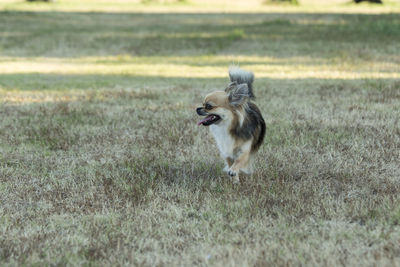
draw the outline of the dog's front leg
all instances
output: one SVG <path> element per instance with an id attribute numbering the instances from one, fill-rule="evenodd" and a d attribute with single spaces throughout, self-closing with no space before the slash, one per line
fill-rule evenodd
<path id="1" fill-rule="evenodd" d="M 233 179 L 233 183 L 238 183 L 239 181 L 239 175 L 240 169 L 246 168 L 248 165 L 250 157 L 250 151 L 245 151 L 247 152 L 242 152 L 236 159 L 233 163 L 231 167 L 229 168 L 228 173 L 232 178 Z"/>
<path id="2" fill-rule="evenodd" d="M 225 164 L 226 162 L 224 169 L 222 169 L 226 172 L 228 172 L 234 161 L 231 157 L 226 157 L 225 160 Z"/>

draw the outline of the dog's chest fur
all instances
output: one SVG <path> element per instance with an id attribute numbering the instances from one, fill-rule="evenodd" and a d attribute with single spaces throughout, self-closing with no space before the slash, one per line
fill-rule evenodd
<path id="1" fill-rule="evenodd" d="M 227 125 L 210 125 L 210 130 L 214 137 L 221 154 L 222 158 L 228 158 L 226 157 L 234 158 L 234 154 L 235 140 L 234 140 L 229 132 L 228 127 Z"/>

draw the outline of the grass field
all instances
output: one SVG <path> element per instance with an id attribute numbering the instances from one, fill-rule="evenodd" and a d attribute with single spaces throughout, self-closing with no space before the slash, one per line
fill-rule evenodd
<path id="1" fill-rule="evenodd" d="M 228 5 L 172 4 L 134 4 L 121 0 L 111 2 L 62 0 L 49 4 L 29 4 L 22 1 L 3 0 L 0 7 L 0 265 L 59 265 L 115 266 L 124 265 L 157 266 L 173 265 L 248 266 L 336 266 L 400 266 L 400 5 L 393 2 L 383 6 L 339 4 L 321 7 L 313 5 L 287 6 Z M 216 89 L 224 89 L 228 82 L 227 69 L 232 64 L 254 71 L 257 102 L 267 123 L 267 135 L 256 160 L 256 173 L 233 186 L 222 171 L 223 163 L 208 129 L 196 126 L 195 108 L 200 105 L 205 94 Z"/>

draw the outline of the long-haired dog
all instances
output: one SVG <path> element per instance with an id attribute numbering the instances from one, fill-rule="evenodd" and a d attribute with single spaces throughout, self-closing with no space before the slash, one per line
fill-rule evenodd
<path id="1" fill-rule="evenodd" d="M 210 130 L 214 137 L 221 154 L 226 163 L 225 170 L 232 178 L 234 183 L 239 182 L 239 174 L 241 171 L 248 174 L 252 172 L 252 168 L 251 161 L 253 156 L 257 152 L 263 141 L 266 129 L 265 123 L 259 108 L 251 101 L 255 98 L 251 87 L 254 80 L 254 74 L 236 67 L 229 68 L 230 83 L 224 91 L 216 91 L 209 94 L 205 97 L 202 107 L 197 108 L 197 114 L 205 117 L 198 122 L 198 125 L 210 126 Z"/>

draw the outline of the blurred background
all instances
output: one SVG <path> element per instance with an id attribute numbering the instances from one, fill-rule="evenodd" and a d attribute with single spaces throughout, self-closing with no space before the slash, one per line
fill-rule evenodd
<path id="1" fill-rule="evenodd" d="M 2 0 L 0 4 L 0 54 L 2 58 L 0 65 L 1 85 L 3 89 L 34 89 L 36 94 L 40 94 L 42 88 L 52 89 L 46 93 L 51 94 L 56 87 L 63 89 L 105 88 L 135 84 L 139 87 L 159 82 L 162 77 L 172 78 L 169 82 L 175 83 L 173 77 L 186 78 L 201 77 L 205 78 L 226 77 L 226 67 L 231 64 L 251 65 L 258 77 L 283 78 L 320 78 L 397 76 L 399 23 L 396 12 L 400 10 L 399 1 L 387 0 L 382 4 L 372 4 L 365 1 L 359 4 L 342 0 L 320 1 L 311 0 L 295 1 L 242 1 L 148 0 L 138 1 L 118 0 L 114 1 L 96 0 L 79 1 L 75 0 L 33 1 Z M 16 96 L 30 93 L 25 92 L 15 92 Z M 146 77 L 154 77 L 149 81 Z"/>

